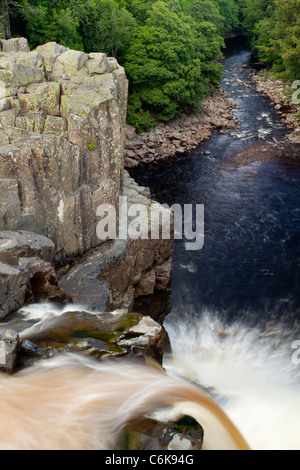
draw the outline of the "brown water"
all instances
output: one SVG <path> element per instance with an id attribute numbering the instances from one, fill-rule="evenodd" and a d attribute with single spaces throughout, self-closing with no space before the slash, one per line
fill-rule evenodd
<path id="1" fill-rule="evenodd" d="M 205 449 L 225 449 L 240 450 L 249 448 L 242 436 L 218 405 L 206 395 L 196 388 L 180 380 L 168 376 L 161 370 L 136 362 L 114 362 L 100 363 L 78 355 L 67 354 L 57 358 L 45 361 L 36 366 L 24 370 L 13 376 L 0 375 L 0 407 L 1 411 L 0 432 L 0 450 L 114 450 L 117 439 L 124 426 L 133 419 L 158 410 L 167 406 L 171 407 L 167 415 L 179 416 L 188 413 L 194 416 L 205 428 Z"/>

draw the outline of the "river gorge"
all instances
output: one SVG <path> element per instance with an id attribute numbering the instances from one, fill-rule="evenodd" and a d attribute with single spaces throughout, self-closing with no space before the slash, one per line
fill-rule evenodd
<path id="1" fill-rule="evenodd" d="M 249 73 L 255 65 L 246 42 L 240 37 L 228 40 L 221 87 L 238 106 L 231 111 L 238 124 L 227 132 L 215 128 L 210 139 L 179 158 L 154 164 L 142 164 L 128 170 L 141 189 L 125 175 L 125 187 L 132 189 L 131 197 L 149 198 L 146 188 L 150 188 L 151 198 L 161 204 L 204 204 L 204 247 L 197 251 L 186 251 L 185 240 L 174 240 L 171 294 L 166 306 L 161 297 L 169 282 L 171 246 L 159 244 L 139 249 L 136 244 L 126 248 L 130 253 L 119 265 L 108 251 L 103 258 L 114 267 L 119 278 L 126 279 L 112 292 L 107 292 L 100 275 L 99 259 L 103 256 L 102 248 L 93 247 L 91 257 L 85 257 L 62 276 L 59 286 L 75 297 L 75 305 L 49 308 L 48 304 L 28 304 L 17 316 L 3 320 L 1 334 L 8 328 L 18 331 L 21 337 L 35 342 L 37 336 L 53 326 L 63 328 L 62 314 L 82 309 L 76 306 L 86 297 L 88 267 L 92 266 L 98 282 L 90 295 L 95 294 L 94 311 L 86 310 L 91 326 L 104 296 L 103 304 L 114 309 L 140 307 L 140 312 L 149 315 L 146 327 L 156 329 L 163 326 L 151 323 L 149 311 L 161 302 L 160 314 L 169 342 L 162 357 L 156 348 L 152 357 L 160 359 L 165 372 L 124 358 L 103 362 L 72 354 L 36 363 L 12 376 L 2 374 L 0 380 L 3 408 L 0 431 L 1 448 L 77 448 L 114 449 L 118 431 L 134 418 L 155 413 L 156 419 L 184 413 L 193 416 L 204 428 L 204 449 L 242 448 L 263 449 L 300 449 L 300 440 L 298 431 L 300 378 L 295 342 L 300 341 L 299 297 L 300 175 L 299 146 L 291 144 L 287 138 L 289 130 L 267 98 L 258 93 Z M 144 334 L 140 317 L 134 319 L 131 335 L 125 338 L 119 336 L 113 352 L 117 355 L 133 338 Z M 114 325 L 113 335 L 121 328 L 118 316 L 108 318 Z M 135 273 L 134 255 L 138 250 L 141 255 L 140 269 Z M 81 316 L 77 314 L 77 339 L 82 336 Z M 165 277 L 166 269 L 169 276 L 160 291 L 157 287 Z M 119 185 L 122 178 L 119 166 L 115 169 Z M 141 301 L 150 293 L 154 294 L 144 306 Z M 61 246 L 65 235 L 62 229 L 59 233 Z M 110 275 L 110 289 L 117 276 Z M 81 249 L 75 244 L 69 254 Z M 94 292 L 104 288 L 99 299 Z M 78 274 L 81 284 L 72 281 Z M 22 427 L 20 414 L 26 416 Z M 156 258 L 148 260 L 153 250 Z M 125 249 L 117 245 L 121 255 Z M 106 110 L 110 120 L 112 112 Z"/>
<path id="2" fill-rule="evenodd" d="M 221 86 L 241 108 L 234 110 L 234 118 L 239 121 L 240 129 L 231 130 L 230 134 L 221 134 L 216 130 L 210 140 L 202 144 L 184 158 L 157 168 L 130 171 L 139 183 L 150 187 L 154 199 L 169 204 L 205 204 L 205 241 L 203 249 L 197 252 L 185 250 L 184 241 L 177 240 L 173 257 L 174 266 L 171 301 L 173 310 L 166 320 L 166 327 L 171 339 L 173 354 L 165 358 L 165 366 L 170 373 L 188 378 L 207 389 L 226 411 L 255 449 L 274 449 L 299 448 L 298 424 L 300 417 L 298 398 L 300 383 L 299 366 L 292 362 L 294 342 L 300 338 L 299 312 L 300 304 L 299 289 L 300 181 L 299 147 L 290 145 L 287 139 L 287 129 L 267 98 L 257 93 L 248 71 L 254 64 L 246 43 L 235 39 L 228 48 L 224 76 Z"/>

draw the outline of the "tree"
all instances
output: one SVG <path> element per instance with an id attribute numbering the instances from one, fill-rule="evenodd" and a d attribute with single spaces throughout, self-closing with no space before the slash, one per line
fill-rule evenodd
<path id="1" fill-rule="evenodd" d="M 299 79 L 300 75 L 300 0 L 276 0 L 276 24 L 274 34 L 276 43 L 280 49 L 282 59 L 286 70 L 285 75 L 287 79 L 294 80 Z"/>
<path id="2" fill-rule="evenodd" d="M 249 33 L 252 44 L 257 50 L 260 60 L 273 64 L 273 71 L 286 80 L 294 80 L 300 77 L 300 0 L 240 0 L 242 12 L 244 18 L 243 22 Z"/>
<path id="3" fill-rule="evenodd" d="M 106 52 L 109 56 L 113 56 L 121 61 L 130 43 L 133 31 L 136 27 L 136 22 L 131 13 L 128 11 L 116 1 L 110 0 L 87 0 L 89 1 L 75 2 L 80 25 L 79 28 L 84 46 L 86 52 L 97 51 L 101 51 Z"/>
<path id="4" fill-rule="evenodd" d="M 149 17 L 144 26 L 139 26 L 133 36 L 133 40 L 126 55 L 125 68 L 131 80 L 131 90 L 138 94 L 144 107 L 150 109 L 154 112 L 157 119 L 162 120 L 169 120 L 177 116 L 185 109 L 198 106 L 205 95 L 210 81 L 210 72 L 208 64 L 214 57 L 215 52 L 215 44 L 210 49 L 209 40 L 205 40 L 205 35 L 201 28 L 195 30 L 195 22 L 190 17 L 170 11 L 165 2 L 157 1 L 153 6 Z M 221 70 L 215 63 L 212 68 Z M 208 25 L 204 24 L 202 28 L 208 30 Z"/>
<path id="5" fill-rule="evenodd" d="M 11 30 L 9 14 L 9 8 L 8 1 L 6 0 L 1 0 L 0 3 L 0 37 L 4 38 L 5 39 L 9 39 L 11 36 Z"/>

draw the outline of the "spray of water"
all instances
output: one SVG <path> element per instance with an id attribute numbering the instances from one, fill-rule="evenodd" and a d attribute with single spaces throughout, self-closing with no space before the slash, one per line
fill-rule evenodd
<path id="1" fill-rule="evenodd" d="M 300 419 L 300 405 L 299 401 L 300 385 L 300 368 L 292 362 L 293 351 L 292 346 L 296 333 L 278 321 L 273 323 L 251 328 L 238 322 L 230 326 L 217 315 L 203 314 L 198 320 L 167 322 L 166 326 L 171 340 L 172 354 L 166 357 L 164 365 L 169 375 L 185 377 L 199 386 L 203 387 L 219 404 L 243 434 L 253 449 L 262 450 L 279 450 L 300 449 L 299 425 Z"/>
<path id="2" fill-rule="evenodd" d="M 68 354 L 44 361 L 13 376 L 0 375 L 0 449 L 36 450 L 55 449 L 73 450 L 78 449 L 90 450 L 94 449 L 111 450 L 115 449 L 117 439 L 124 426 L 133 419 L 153 412 L 165 407 L 172 407 L 172 413 L 178 417 L 185 413 L 191 413 L 205 428 L 205 443 L 209 449 L 228 449 L 239 450 L 248 449 L 248 445 L 236 428 L 217 404 L 201 391 L 185 382 L 167 375 L 164 371 L 140 363 L 122 360 L 118 361 L 98 362 L 79 355 Z"/>

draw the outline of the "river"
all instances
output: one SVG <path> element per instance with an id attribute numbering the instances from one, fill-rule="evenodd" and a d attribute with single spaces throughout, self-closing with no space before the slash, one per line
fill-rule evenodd
<path id="1" fill-rule="evenodd" d="M 249 66 L 253 66 L 253 59 L 245 40 L 229 41 L 224 62 L 224 76 L 221 84 L 230 98 L 241 107 L 233 112 L 240 126 L 225 135 L 216 130 L 211 139 L 179 160 L 168 164 L 131 171 L 138 183 L 150 187 L 153 199 L 169 204 L 205 204 L 205 236 L 203 249 L 196 251 L 186 251 L 185 240 L 176 240 L 171 301 L 172 309 L 165 324 L 171 340 L 172 354 L 166 357 L 165 366 L 170 374 L 186 377 L 212 395 L 242 432 L 254 449 L 300 449 L 299 418 L 300 369 L 295 341 L 300 340 L 299 314 L 300 310 L 300 243 L 300 170 L 299 149 L 291 146 L 286 139 L 287 129 L 267 98 L 257 93 L 249 74 Z"/>

